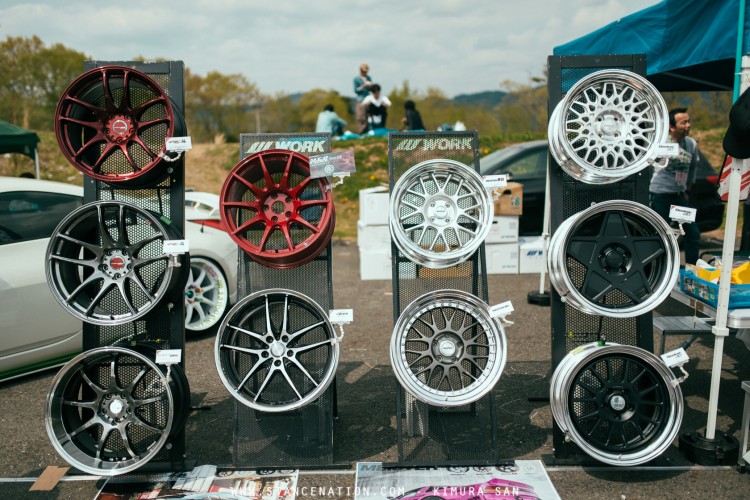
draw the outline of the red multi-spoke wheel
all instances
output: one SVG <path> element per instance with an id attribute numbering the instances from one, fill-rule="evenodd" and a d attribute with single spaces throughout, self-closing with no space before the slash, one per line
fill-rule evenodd
<path id="1" fill-rule="evenodd" d="M 161 87 L 150 77 L 132 68 L 116 66 L 103 66 L 86 72 L 70 84 L 59 100 L 55 116 L 55 127 L 58 143 L 64 155 L 72 165 L 89 177 L 109 183 L 120 184 L 148 184 L 161 179 L 168 173 L 162 161 L 166 139 L 184 131 L 181 117 L 177 117 L 180 123 L 175 125 L 176 117 L 170 99 Z"/>
<path id="2" fill-rule="evenodd" d="M 272 149 L 252 155 L 239 162 L 230 173 L 223 185 L 220 202 L 221 218 L 231 237 L 252 260 L 269 268 L 282 269 L 298 267 L 312 260 L 325 250 L 331 238 L 335 224 L 334 206 L 328 181 L 324 178 L 310 179 L 309 160 L 303 155 L 286 150 Z"/>

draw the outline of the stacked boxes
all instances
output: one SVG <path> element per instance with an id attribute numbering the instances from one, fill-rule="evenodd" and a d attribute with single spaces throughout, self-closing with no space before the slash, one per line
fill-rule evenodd
<path id="1" fill-rule="evenodd" d="M 519 217 L 522 212 L 522 184 L 510 182 L 499 192 L 499 198 L 495 200 L 493 223 L 485 243 L 485 247 L 487 258 L 487 274 L 517 274 L 519 270 L 518 244 L 519 236 Z"/>
<path id="2" fill-rule="evenodd" d="M 360 211 L 358 226 L 357 237 L 360 256 L 360 274 L 361 280 L 390 280 L 392 275 L 391 264 L 391 238 L 388 224 L 389 202 L 388 187 L 379 186 L 359 191 Z"/>

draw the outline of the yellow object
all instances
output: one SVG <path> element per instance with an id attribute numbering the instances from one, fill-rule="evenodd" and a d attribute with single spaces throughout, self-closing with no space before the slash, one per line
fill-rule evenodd
<path id="1" fill-rule="evenodd" d="M 732 270 L 731 277 L 731 284 L 745 284 L 750 283 L 750 262 L 745 262 Z"/>

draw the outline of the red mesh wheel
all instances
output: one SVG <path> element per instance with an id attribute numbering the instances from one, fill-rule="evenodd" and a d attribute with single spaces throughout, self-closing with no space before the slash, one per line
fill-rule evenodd
<path id="1" fill-rule="evenodd" d="M 228 233 L 246 254 L 256 262 L 270 268 L 285 269 L 300 266 L 312 260 L 325 249 L 333 233 L 335 222 L 334 206 L 329 184 L 325 178 L 311 179 L 308 157 L 286 150 L 272 149 L 252 155 L 239 162 L 230 173 L 223 185 L 220 203 L 222 221 L 228 229 Z"/>
<path id="2" fill-rule="evenodd" d="M 64 155 L 72 165 L 89 177 L 109 183 L 122 184 L 146 184 L 165 177 L 167 169 L 161 161 L 165 150 L 165 140 L 175 134 L 175 114 L 169 98 L 158 84 L 148 76 L 131 68 L 115 66 L 103 66 L 86 72 L 70 84 L 59 100 L 55 116 L 55 129 L 58 142 Z M 181 122 L 177 127 L 179 133 L 182 126 Z"/>

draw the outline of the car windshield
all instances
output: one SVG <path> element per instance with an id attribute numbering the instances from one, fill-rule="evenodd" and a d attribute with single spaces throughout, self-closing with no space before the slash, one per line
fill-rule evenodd
<path id="1" fill-rule="evenodd" d="M 484 175 L 496 165 L 505 159 L 517 153 L 520 148 L 516 146 L 510 146 L 491 153 L 481 158 L 480 159 L 480 174 Z"/>

